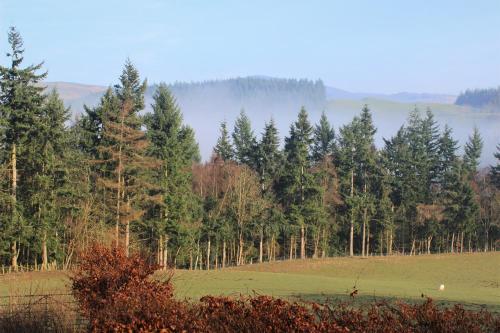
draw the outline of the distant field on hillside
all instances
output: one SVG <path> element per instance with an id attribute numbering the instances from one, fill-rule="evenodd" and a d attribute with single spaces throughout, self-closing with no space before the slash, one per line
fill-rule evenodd
<path id="1" fill-rule="evenodd" d="M 500 311 L 500 253 L 479 253 L 458 255 L 437 255 L 405 257 L 337 258 L 321 260 L 299 260 L 249 265 L 214 271 L 196 271 L 176 270 L 173 277 L 177 297 L 195 299 L 208 294 L 217 295 L 264 294 L 295 299 L 322 301 L 326 299 L 350 300 L 349 294 L 355 286 L 359 293 L 355 300 L 364 301 L 385 298 L 391 299 L 420 300 L 422 295 L 431 297 L 441 304 L 463 303 L 472 308 L 486 307 L 495 311 Z M 67 273 L 57 272 L 25 273 L 0 276 L 0 295 L 12 295 L 36 293 L 68 292 L 68 281 Z M 445 285 L 445 291 L 439 291 L 440 283 Z M 159 278 L 165 277 L 164 273 L 158 273 Z"/>

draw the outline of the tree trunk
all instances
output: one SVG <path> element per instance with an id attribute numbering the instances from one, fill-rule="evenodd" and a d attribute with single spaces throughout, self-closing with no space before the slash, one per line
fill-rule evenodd
<path id="1" fill-rule="evenodd" d="M 271 249 L 270 254 L 269 261 L 271 261 L 275 260 L 275 238 L 274 233 L 271 238 Z"/>
<path id="2" fill-rule="evenodd" d="M 450 252 L 453 253 L 454 253 L 455 237 L 455 233 L 452 233 L 451 248 Z"/>
<path id="3" fill-rule="evenodd" d="M 194 269 L 196 270 L 198 266 L 200 247 L 199 242 L 200 240 L 198 239 L 197 243 L 196 256 L 194 265 Z"/>
<path id="4" fill-rule="evenodd" d="M 223 239 L 222 256 L 222 268 L 225 268 L 226 260 L 226 241 L 227 240 Z"/>
<path id="5" fill-rule="evenodd" d="M 206 270 L 210 270 L 210 260 L 211 244 L 211 240 L 209 236 L 207 244 L 206 265 Z"/>
<path id="6" fill-rule="evenodd" d="M 460 253 L 463 253 L 464 243 L 464 233 L 462 230 L 461 234 L 460 245 Z"/>
<path id="7" fill-rule="evenodd" d="M 263 239 L 264 235 L 263 228 L 262 226 L 260 229 L 260 234 L 259 251 L 259 263 L 262 263 L 263 261 Z"/>
<path id="8" fill-rule="evenodd" d="M 127 218 L 126 224 L 125 237 L 125 253 L 127 257 L 129 257 L 130 251 L 130 223 Z M 165 258 L 164 259 L 165 261 Z"/>
<path id="9" fill-rule="evenodd" d="M 219 267 L 219 255 L 218 250 L 219 252 L 219 245 L 217 241 L 216 244 L 215 251 L 214 260 L 215 258 L 214 269 L 216 269 L 216 271 Z"/>
<path id="10" fill-rule="evenodd" d="M 414 239 L 413 238 L 412 245 L 410 253 L 410 257 L 411 256 L 415 253 L 415 250 L 416 240 Z"/>
<path id="11" fill-rule="evenodd" d="M 158 266 L 161 266 L 162 262 L 162 257 L 161 259 L 162 252 L 161 245 L 162 247 L 162 243 L 161 234 L 160 237 L 157 241 L 157 249 L 156 253 L 157 259 L 156 257 L 156 262 Z"/>
<path id="12" fill-rule="evenodd" d="M 489 233 L 488 228 L 485 228 L 485 232 L 484 247 L 484 252 L 487 252 L 488 251 L 489 237 Z"/>
<path id="13" fill-rule="evenodd" d="M 350 231 L 350 237 L 349 242 L 350 256 L 353 257 L 354 255 L 353 245 L 354 237 L 354 213 L 352 208 L 351 207 L 351 212 Z M 353 198 L 354 188 L 354 171 L 352 168 L 351 173 L 351 189 L 350 193 L 352 199 Z"/>
<path id="14" fill-rule="evenodd" d="M 242 265 L 243 263 L 243 250 L 244 244 L 242 232 L 240 232 L 239 235 L 239 243 L 238 254 L 237 265 Z"/>
<path id="15" fill-rule="evenodd" d="M 363 217 L 362 234 L 362 257 L 365 257 L 366 255 L 366 250 L 365 246 L 366 238 L 366 207 L 364 210 Z"/>
<path id="16" fill-rule="evenodd" d="M 16 208 L 17 202 L 17 159 L 16 144 L 13 144 L 11 153 L 12 171 L 12 183 L 11 187 L 12 205 L 12 214 L 11 219 L 13 224 L 17 223 L 16 222 L 17 206 Z M 18 267 L 17 258 L 18 260 L 19 251 L 17 248 L 17 242 L 18 241 L 14 240 L 11 245 L 11 266 L 13 271 L 17 271 Z"/>
<path id="17" fill-rule="evenodd" d="M 430 248 L 431 250 L 431 244 L 433 236 L 432 235 L 428 237 L 427 240 L 427 254 L 431 254 Z"/>
<path id="18" fill-rule="evenodd" d="M 294 236 L 292 235 L 290 238 L 290 247 L 289 256 L 289 260 L 292 260 L 293 258 L 293 249 L 294 239 L 293 241 Z"/>
<path id="19" fill-rule="evenodd" d="M 300 255 L 301 259 L 305 259 L 306 258 L 305 247 L 305 228 L 303 224 L 301 227 L 301 244 Z"/>
<path id="20" fill-rule="evenodd" d="M 370 254 L 370 231 L 369 224 L 367 224 L 366 241 L 365 256 L 369 256 Z"/>
<path id="21" fill-rule="evenodd" d="M 48 268 L 48 264 L 47 245 L 47 233 L 48 232 L 44 231 L 42 242 L 42 270 L 47 270 Z"/>
<path id="22" fill-rule="evenodd" d="M 168 266 L 168 245 L 169 239 L 168 235 L 165 235 L 164 238 L 163 250 L 162 259 L 163 259 L 162 264 L 164 270 L 166 270 Z"/>
<path id="23" fill-rule="evenodd" d="M 193 266 L 193 258 L 192 249 L 190 249 L 189 252 L 189 270 L 192 270 Z"/>
<path id="24" fill-rule="evenodd" d="M 323 228 L 322 233 L 322 243 L 321 252 L 321 256 L 323 259 L 326 258 L 327 243 L 328 243 L 326 233 L 326 228 Z"/>
<path id="25" fill-rule="evenodd" d="M 389 243 L 388 247 L 389 255 L 392 255 L 393 241 L 393 232 L 391 228 L 390 232 Z"/>

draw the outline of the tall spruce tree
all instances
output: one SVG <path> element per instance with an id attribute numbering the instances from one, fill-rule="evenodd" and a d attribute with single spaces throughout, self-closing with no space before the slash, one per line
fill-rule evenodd
<path id="1" fill-rule="evenodd" d="M 272 189 L 276 182 L 280 171 L 282 167 L 283 157 L 279 147 L 280 143 L 277 129 L 272 118 L 270 122 L 265 124 L 264 131 L 258 146 L 256 163 L 256 167 L 260 178 L 262 190 L 264 193 Z"/>
<path id="2" fill-rule="evenodd" d="M 312 135 L 313 129 L 308 119 L 308 115 L 305 108 L 301 108 L 296 122 L 291 127 L 289 137 L 285 138 L 285 157 L 286 155 L 285 169 L 280 181 L 280 186 L 282 194 L 281 199 L 287 213 L 289 220 L 293 223 L 291 226 L 292 230 L 296 228 L 300 229 L 300 258 L 304 259 L 306 256 L 306 230 L 308 225 L 310 225 L 319 218 L 322 212 L 320 202 L 320 190 L 315 181 L 311 168 L 310 154 L 312 142 Z M 295 235 L 293 231 L 291 233 L 291 248 L 293 247 Z"/>
<path id="3" fill-rule="evenodd" d="M 24 169 L 24 164 L 27 158 L 27 151 L 32 142 L 34 129 L 37 123 L 44 99 L 43 88 L 39 83 L 46 77 L 46 73 L 40 73 L 43 63 L 21 67 L 24 59 L 23 39 L 15 28 L 11 27 L 8 33 L 8 41 L 10 45 L 10 50 L 7 55 L 11 62 L 9 67 L 0 66 L 0 115 L 4 120 L 4 128 L 3 144 L 10 152 L 9 162 L 11 173 L 10 193 L 11 197 L 9 206 L 10 216 L 9 227 L 4 230 L 4 235 L 9 238 L 10 246 L 10 261 L 13 269 L 17 270 L 20 247 L 19 243 L 24 237 L 22 210 L 19 210 L 21 204 L 18 200 L 18 187 L 23 180 L 24 174 L 17 171 Z"/>
<path id="4" fill-rule="evenodd" d="M 115 228 L 115 245 L 119 245 L 121 230 L 125 226 L 125 234 L 124 245 L 127 256 L 130 250 L 130 227 L 132 222 L 136 221 L 143 215 L 145 201 L 153 198 L 149 196 L 148 190 L 155 187 L 148 178 L 149 172 L 159 166 L 159 161 L 146 155 L 149 143 L 142 128 L 143 122 L 138 113 L 144 106 L 144 94 L 146 87 L 146 80 L 141 83 L 138 72 L 131 62 L 127 60 L 120 78 L 120 83 L 115 85 L 113 93 L 117 99 L 119 108 L 118 113 L 107 114 L 103 124 L 103 139 L 98 149 L 102 157 L 101 162 L 106 166 L 98 182 L 114 195 L 108 197 L 114 202 Z"/>
<path id="5" fill-rule="evenodd" d="M 52 90 L 43 106 L 38 121 L 34 141 L 30 147 L 33 151 L 29 154 L 32 158 L 28 162 L 28 167 L 30 172 L 28 188 L 24 189 L 30 194 L 29 200 L 30 204 L 29 215 L 36 217 L 33 225 L 35 240 L 41 247 L 42 269 L 48 269 L 49 255 L 54 259 L 62 259 L 57 255 L 60 239 L 56 236 L 62 229 L 64 216 L 62 210 L 63 206 L 60 199 L 66 185 L 66 170 L 68 143 L 68 132 L 65 124 L 70 118 L 69 109 L 65 108 L 63 103 L 56 92 Z"/>
<path id="6" fill-rule="evenodd" d="M 182 124 L 182 114 L 166 84 L 160 84 L 153 97 L 153 112 L 146 117 L 147 135 L 151 142 L 149 149 L 150 155 L 162 161 L 162 165 L 155 178 L 161 185 L 157 192 L 162 198 L 161 203 L 157 208 L 160 213 L 155 227 L 159 248 L 159 261 L 163 266 L 167 266 L 169 241 L 177 248 L 182 242 L 182 230 L 189 227 L 189 223 L 193 221 L 193 213 L 197 211 L 193 206 L 195 202 L 192 191 L 192 174 L 191 167 L 193 163 L 199 159 L 198 145 L 195 141 L 192 129 Z"/>
<path id="7" fill-rule="evenodd" d="M 465 172 L 467 172 L 469 179 L 473 179 L 478 171 L 479 161 L 481 154 L 483 146 L 483 141 L 477 127 L 474 127 L 473 134 L 469 137 L 468 141 L 465 146 L 463 159 Z"/>
<path id="8" fill-rule="evenodd" d="M 220 158 L 225 161 L 231 161 L 234 157 L 234 150 L 230 140 L 227 128 L 227 124 L 226 121 L 223 121 L 220 126 L 220 135 L 215 146 L 214 151 Z"/>
<path id="9" fill-rule="evenodd" d="M 241 110 L 239 116 L 236 120 L 234 128 L 232 135 L 234 147 L 235 157 L 236 161 L 242 164 L 245 164 L 251 167 L 254 167 L 255 161 L 255 155 L 256 139 L 252 129 L 250 120 L 246 114 L 244 110 Z"/>
<path id="10" fill-rule="evenodd" d="M 358 192 L 355 188 L 355 179 L 357 179 L 355 158 L 357 158 L 356 150 L 357 148 L 357 141 L 356 132 L 358 131 L 359 123 L 359 118 L 355 117 L 352 122 L 340 128 L 336 153 L 336 160 L 339 171 L 341 196 L 344 203 L 344 215 L 349 221 L 349 255 L 354 257 L 354 231 L 357 226 L 356 219 L 357 211 L 358 210 L 356 197 Z"/>
<path id="11" fill-rule="evenodd" d="M 283 155 L 279 148 L 279 140 L 278 131 L 272 118 L 270 122 L 266 123 L 258 146 L 255 164 L 260 182 L 263 206 L 263 211 L 259 218 L 256 222 L 259 235 L 259 262 L 263 262 L 263 247 L 264 237 L 268 235 L 268 242 L 269 246 L 268 253 L 268 259 L 271 259 L 273 251 L 271 249 L 274 245 L 277 232 L 281 226 L 282 218 L 282 212 L 276 196 L 276 187 L 283 165 Z"/>
<path id="12" fill-rule="evenodd" d="M 335 133 L 333 128 L 330 124 L 327 118 L 325 113 L 323 112 L 320 119 L 319 124 L 317 124 L 314 130 L 314 134 L 312 150 L 312 157 L 315 162 L 320 162 L 324 160 L 328 156 L 333 154 L 335 142 Z"/>

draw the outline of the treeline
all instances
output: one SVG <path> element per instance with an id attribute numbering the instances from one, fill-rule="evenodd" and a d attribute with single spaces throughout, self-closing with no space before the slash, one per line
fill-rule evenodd
<path id="1" fill-rule="evenodd" d="M 9 33 L 9 67 L 0 66 L 0 256 L 2 263 L 16 269 L 20 265 L 36 265 L 45 269 L 54 264 L 69 266 L 76 254 L 95 241 L 120 245 L 128 256 L 131 250 L 149 253 L 151 259 L 160 265 L 204 269 L 272 260 L 349 255 L 383 255 L 496 250 L 499 234 L 500 165 L 477 172 L 483 142 L 476 128 L 460 157 L 450 127 L 440 131 L 429 109 L 424 115 L 415 109 L 406 123 L 379 151 L 374 144 L 375 128 L 368 107 L 336 133 L 324 113 L 317 125 L 310 124 L 306 109 L 301 109 L 282 146 L 274 123 L 271 119 L 257 138 L 246 113 L 242 112 L 231 131 L 226 123 L 221 124 L 220 135 L 211 160 L 201 164 L 193 130 L 182 122 L 182 113 L 167 85 L 161 84 L 155 90 L 151 114 L 142 115 L 146 85 L 133 65 L 127 61 L 116 85 L 108 89 L 96 107 L 86 107 L 84 115 L 69 127 L 69 113 L 55 91 L 45 96 L 39 82 L 46 77 L 41 64 L 23 67 L 23 45 L 19 33 L 13 28 Z"/>
<path id="2" fill-rule="evenodd" d="M 500 87 L 496 88 L 467 90 L 459 95 L 456 100 L 455 105 L 461 105 L 470 106 L 478 108 L 482 108 L 487 110 L 496 112 L 500 112 Z"/>
<path id="3" fill-rule="evenodd" d="M 311 108 L 323 108 L 326 103 L 326 99 L 325 86 L 321 80 L 312 81 L 305 79 L 285 79 L 253 76 L 222 80 L 216 80 L 200 82 L 184 83 L 180 82 L 169 85 L 169 90 L 175 95 L 177 99 L 185 103 L 189 104 L 191 99 L 200 102 L 216 97 L 231 101 L 242 106 L 263 105 L 270 106 L 286 104 L 299 105 L 304 105 Z M 149 92 L 152 93 L 157 89 L 157 85 L 149 88 Z"/>

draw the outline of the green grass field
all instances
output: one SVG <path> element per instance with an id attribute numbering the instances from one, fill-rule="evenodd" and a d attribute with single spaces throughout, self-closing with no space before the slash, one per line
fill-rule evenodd
<path id="1" fill-rule="evenodd" d="M 312 300 L 338 299 L 347 300 L 355 284 L 359 292 L 356 301 L 367 301 L 384 298 L 391 299 L 399 298 L 410 301 L 421 299 L 422 294 L 433 298 L 441 304 L 462 303 L 471 308 L 485 307 L 500 313 L 500 253 L 479 253 L 458 255 L 438 255 L 406 257 L 336 258 L 321 260 L 301 260 L 249 265 L 214 271 L 195 271 L 175 270 L 173 278 L 177 297 L 195 299 L 207 294 L 218 295 L 265 294 L 295 299 Z M 0 295 L 9 295 L 35 293 L 68 292 L 68 275 L 60 272 L 47 272 L 45 273 L 31 273 L 9 274 L 0 277 Z M 440 284 L 445 284 L 445 291 L 438 291 Z M 158 273 L 158 278 L 163 278 L 165 273 Z"/>

